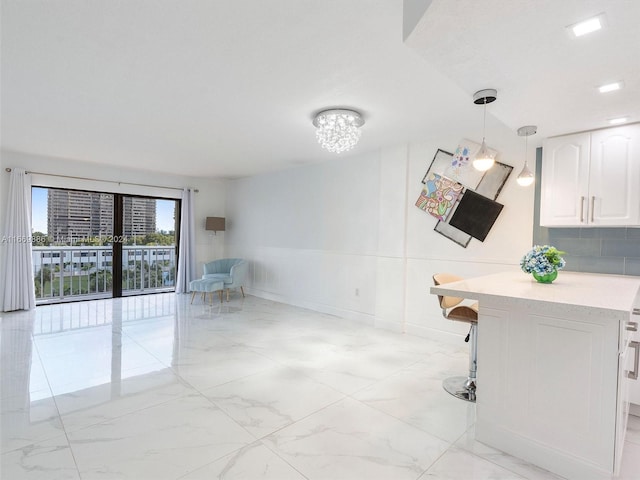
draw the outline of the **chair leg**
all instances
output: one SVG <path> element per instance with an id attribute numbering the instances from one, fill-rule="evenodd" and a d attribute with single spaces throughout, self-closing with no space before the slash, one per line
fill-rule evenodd
<path id="1" fill-rule="evenodd" d="M 243 288 L 243 286 L 240 286 L 241 291 L 243 298 L 245 298 L 245 294 Z"/>
<path id="2" fill-rule="evenodd" d="M 193 291 L 192 294 L 191 298 L 191 302 L 190 302 L 192 305 L 196 292 L 197 291 Z"/>
<path id="3" fill-rule="evenodd" d="M 230 290 L 228 287 L 226 290 L 226 299 L 228 303 L 229 301 L 229 294 Z"/>
<path id="4" fill-rule="evenodd" d="M 219 289 L 218 294 L 220 302 L 221 303 L 223 303 L 223 292 L 224 291 L 220 290 Z"/>

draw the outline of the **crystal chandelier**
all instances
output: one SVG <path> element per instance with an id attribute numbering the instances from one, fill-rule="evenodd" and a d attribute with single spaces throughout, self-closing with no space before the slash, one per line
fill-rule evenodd
<path id="1" fill-rule="evenodd" d="M 330 152 L 335 153 L 340 153 L 352 149 L 359 141 L 361 134 L 360 128 L 364 123 L 362 116 L 356 111 L 344 109 L 330 109 L 319 112 L 313 121 L 313 123 L 316 128 L 316 136 L 321 146 Z"/>

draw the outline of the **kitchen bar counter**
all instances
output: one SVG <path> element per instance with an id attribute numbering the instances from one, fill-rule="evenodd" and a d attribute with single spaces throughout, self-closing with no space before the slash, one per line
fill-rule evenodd
<path id="1" fill-rule="evenodd" d="M 511 271 L 469 279 L 432 288 L 431 293 L 443 292 L 447 295 L 459 296 L 480 301 L 490 298 L 505 298 L 528 302 L 537 302 L 559 304 L 578 308 L 599 309 L 611 311 L 631 312 L 636 296 L 640 287 L 640 277 L 581 273 L 559 271 L 558 278 L 551 284 L 541 284 L 535 281 L 531 274 L 526 274 L 519 269 Z"/>
<path id="2" fill-rule="evenodd" d="M 540 284 L 518 269 L 507 272 L 470 279 L 430 288 L 433 294 L 458 296 L 479 301 L 477 414 L 476 439 L 565 477 L 578 479 L 607 478 L 618 471 L 626 427 L 628 386 L 624 366 L 629 354 L 627 329 L 634 308 L 640 307 L 640 277 L 588 274 L 561 271 L 553 284 Z"/>

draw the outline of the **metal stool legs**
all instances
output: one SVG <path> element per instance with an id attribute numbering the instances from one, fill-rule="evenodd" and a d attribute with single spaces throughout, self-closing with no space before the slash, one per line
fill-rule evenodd
<path id="1" fill-rule="evenodd" d="M 477 324 L 472 322 L 469 336 L 470 340 L 469 365 L 469 373 L 468 377 L 452 377 L 448 378 L 443 381 L 443 386 L 446 391 L 457 398 L 472 402 L 476 402 L 476 384 L 477 362 Z"/>

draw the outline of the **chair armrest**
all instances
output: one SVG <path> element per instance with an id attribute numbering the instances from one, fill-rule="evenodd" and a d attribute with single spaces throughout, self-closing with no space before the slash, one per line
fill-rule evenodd
<path id="1" fill-rule="evenodd" d="M 244 260 L 232 266 L 230 270 L 230 275 L 234 283 L 238 282 L 243 280 L 246 274 L 248 266 L 247 262 Z"/>

